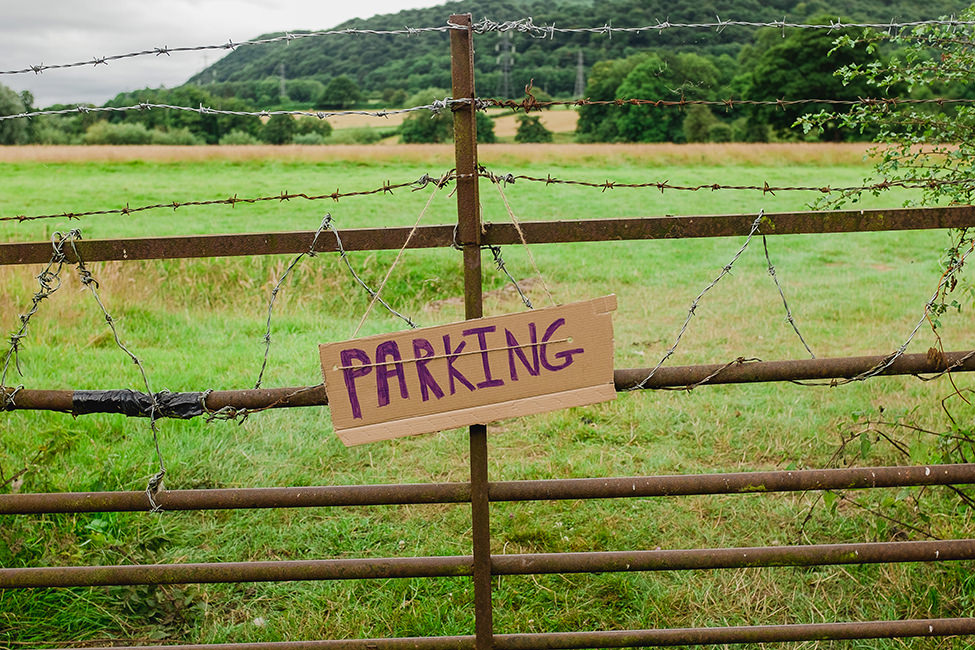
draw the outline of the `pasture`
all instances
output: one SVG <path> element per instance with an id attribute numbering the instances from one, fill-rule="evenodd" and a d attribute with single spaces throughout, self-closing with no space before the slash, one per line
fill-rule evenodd
<path id="1" fill-rule="evenodd" d="M 955 394 L 970 390 L 970 377 L 924 382 L 911 377 L 878 378 L 833 388 L 766 383 L 620 394 L 616 402 L 498 423 L 490 427 L 491 480 L 647 475 L 941 462 L 946 448 L 937 433 L 970 421 L 975 409 Z M 469 580 L 446 579 L 0 591 L 0 648 L 85 642 L 236 642 L 323 638 L 466 634 L 473 628 Z M 975 582 L 963 563 L 495 578 L 495 626 L 499 631 L 543 631 L 941 617 L 970 614 Z M 492 509 L 493 553 L 746 546 L 972 537 L 972 511 L 948 491 L 928 487 L 820 498 L 820 493 L 499 504 Z M 464 554 L 470 546 L 468 510 L 439 505 L 278 511 L 59 515 L 0 518 L 0 566 L 9 567 Z M 358 191 L 443 173 L 454 165 L 450 146 L 338 147 L 12 148 L 0 150 L 0 217 L 109 209 L 175 201 Z M 262 364 L 269 293 L 295 256 L 88 264 L 124 341 L 142 360 L 155 391 L 251 388 Z M 467 480 L 467 437 L 459 430 L 346 449 L 333 437 L 327 408 L 258 412 L 243 422 L 162 421 L 160 442 L 170 489 Z M 817 357 L 889 353 L 906 341 L 938 283 L 947 232 L 910 232 L 769 236 L 767 249 L 798 326 Z M 616 293 L 615 367 L 652 367 L 672 346 L 693 301 L 744 244 L 744 237 L 532 246 L 537 273 L 522 246 L 504 247 L 506 267 L 539 306 L 576 300 Z M 490 145 L 479 147 L 480 163 L 492 172 L 603 182 L 841 187 L 860 185 L 870 169 L 862 145 Z M 327 211 L 339 228 L 412 225 L 423 212 L 423 224 L 454 223 L 457 214 L 450 186 L 436 192 L 432 187 L 359 197 L 165 209 L 132 214 L 0 223 L 4 241 L 40 241 L 73 227 L 92 238 L 316 229 Z M 0 416 L 0 491 L 141 490 L 157 467 L 147 422 L 118 416 L 14 411 Z M 484 220 L 509 222 L 505 199 L 519 220 L 773 212 L 802 209 L 822 193 L 797 191 L 598 189 L 518 181 L 502 189 L 481 181 Z M 759 237 L 701 303 L 669 365 L 808 357 L 788 322 Z M 100 312 L 68 267 L 60 290 L 39 307 L 19 356 L 22 375 L 6 383 L 49 389 L 141 388 L 137 369 L 117 348 Z M 312 385 L 321 381 L 317 344 L 349 338 L 370 301 L 335 254 L 302 259 L 285 283 L 274 307 L 267 387 Z M 424 326 L 463 319 L 460 252 L 407 250 L 382 293 L 386 300 Z M 0 330 L 14 332 L 37 287 L 35 267 L 0 266 Z M 486 315 L 525 308 L 485 251 Z M 968 306 L 941 318 L 944 350 L 969 349 L 975 330 Z M 397 254 L 393 252 L 348 254 L 352 266 L 371 285 L 379 284 Z M 912 193 L 894 190 L 865 198 L 856 208 L 900 206 Z M 374 309 L 361 335 L 400 329 L 403 323 Z M 925 324 L 907 352 L 924 352 L 938 342 Z M 965 647 L 961 640 L 910 640 L 911 647 Z M 874 641 L 834 647 L 900 648 L 903 642 Z"/>

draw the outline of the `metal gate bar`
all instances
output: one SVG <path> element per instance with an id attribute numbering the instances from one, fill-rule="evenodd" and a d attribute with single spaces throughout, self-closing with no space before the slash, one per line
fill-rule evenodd
<path id="1" fill-rule="evenodd" d="M 617 391 L 628 391 L 643 383 L 645 389 L 682 388 L 699 385 L 841 379 L 849 379 L 869 372 L 888 360 L 889 355 L 786 360 L 660 367 L 647 381 L 651 368 L 615 369 L 614 378 Z M 319 386 L 212 391 L 199 397 L 208 409 L 214 411 L 227 407 L 239 410 L 249 410 L 328 405 L 324 386 Z M 975 350 L 927 354 L 904 354 L 891 361 L 888 366 L 877 372 L 878 376 L 912 375 L 975 371 Z M 93 412 L 75 413 L 73 390 L 14 389 L 7 387 L 1 389 L 14 398 L 3 410 L 51 410 L 82 415 Z"/>
<path id="2" fill-rule="evenodd" d="M 495 650 L 561 650 L 599 648 L 655 647 L 687 645 L 757 643 L 764 642 L 793 642 L 827 640 L 858 640 L 907 637 L 936 637 L 975 634 L 975 618 L 950 618 L 860 622 L 700 628 L 687 628 L 524 634 L 497 634 L 493 638 Z M 138 646 L 91 648 L 87 650 L 408 650 L 473 650 L 474 636 L 454 636 L 450 637 L 416 637 L 318 641 L 150 646 Z"/>
<path id="3" fill-rule="evenodd" d="M 712 474 L 488 482 L 488 495 L 491 502 L 649 497 L 761 493 L 975 484 L 975 464 L 953 464 L 949 465 L 905 466 L 727 473 Z M 469 483 L 434 483 L 430 484 L 404 484 L 177 490 L 164 490 L 155 496 L 156 505 L 166 511 L 187 511 L 224 509 L 444 504 L 470 502 Z M 152 508 L 144 491 L 121 492 L 33 493 L 0 495 L 0 515 L 148 511 Z"/>
<path id="4" fill-rule="evenodd" d="M 757 214 L 727 214 L 540 221 L 519 222 L 528 244 L 727 237 L 749 235 Z M 82 240 L 74 244 L 85 262 L 289 254 L 305 252 L 315 237 L 315 231 L 278 232 Z M 975 209 L 971 206 L 831 211 L 803 211 L 766 214 L 758 233 L 767 235 L 872 232 L 975 227 Z M 347 229 L 339 230 L 343 249 L 347 251 L 399 250 L 406 244 L 410 249 L 449 248 L 454 244 L 454 225 Z M 21 243 L 0 243 L 0 265 L 48 263 L 52 253 L 50 241 Z M 520 244 L 522 239 L 512 223 L 484 223 L 480 242 L 492 245 Z M 315 247 L 316 252 L 339 252 L 334 237 L 319 237 Z M 65 253 L 68 261 L 77 262 L 69 249 Z"/>
<path id="5" fill-rule="evenodd" d="M 960 540 L 731 548 L 494 555 L 490 558 L 491 575 L 535 575 L 557 573 L 583 573 L 755 568 L 974 560 L 975 556 L 975 539 Z M 98 586 L 300 581 L 474 576 L 474 560 L 472 556 L 423 557 L 172 564 L 51 567 L 0 569 L 0 588 L 51 588 Z"/>

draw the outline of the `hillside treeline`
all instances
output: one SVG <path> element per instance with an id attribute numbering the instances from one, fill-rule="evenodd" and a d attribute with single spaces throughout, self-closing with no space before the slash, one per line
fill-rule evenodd
<path id="1" fill-rule="evenodd" d="M 536 99 L 579 99 L 578 76 L 584 79 L 582 99 L 598 102 L 625 99 L 711 102 L 672 107 L 581 105 L 576 139 L 585 142 L 769 141 L 805 138 L 791 127 L 800 115 L 825 109 L 849 110 L 815 103 L 796 106 L 735 104 L 741 100 L 764 102 L 806 99 L 854 100 L 871 95 L 867 88 L 844 84 L 832 73 L 841 66 L 880 64 L 895 53 L 881 43 L 835 50 L 836 38 L 863 36 L 862 31 L 729 27 L 721 30 L 673 29 L 638 32 L 555 34 L 546 39 L 515 31 L 478 35 L 476 59 L 478 96 L 519 100 L 527 85 Z M 106 104 L 113 107 L 150 103 L 240 111 L 304 109 L 392 108 L 424 104 L 449 94 L 450 66 L 447 35 L 443 33 L 372 36 L 341 35 L 240 47 L 180 87 L 122 93 Z M 185 111 L 153 110 L 106 114 L 92 113 L 0 122 L 0 143 L 32 142 L 113 144 L 136 143 L 189 144 L 370 142 L 397 133 L 406 141 L 439 141 L 449 132 L 440 120 L 435 129 L 426 114 L 418 114 L 399 129 L 363 129 L 333 136 L 327 120 L 208 115 Z M 655 24 L 661 15 L 671 22 L 712 22 L 717 17 L 760 21 L 789 20 L 826 23 L 832 20 L 879 21 L 931 18 L 930 10 L 902 1 L 851 0 L 795 2 L 791 0 L 709 2 L 688 7 L 643 0 L 571 1 L 552 3 L 526 1 L 455 3 L 347 22 L 338 28 L 389 29 L 443 24 L 451 12 L 468 11 L 500 21 L 533 16 L 534 25 L 582 26 Z M 0 115 L 33 110 L 31 96 L 0 91 Z M 912 96 L 969 97 L 971 84 L 960 82 L 948 87 L 916 87 Z M 815 137 L 828 140 L 868 139 L 873 134 L 825 125 Z M 962 9 L 961 2 L 939 2 L 938 14 Z M 479 124 L 489 141 L 490 121 Z"/>

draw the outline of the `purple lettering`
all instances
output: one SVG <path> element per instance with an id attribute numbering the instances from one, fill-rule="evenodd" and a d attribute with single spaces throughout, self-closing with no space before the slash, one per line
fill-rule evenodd
<path id="1" fill-rule="evenodd" d="M 464 336 L 475 334 L 478 340 L 478 344 L 481 351 L 482 364 L 485 377 L 485 381 L 477 383 L 477 388 L 483 388 L 499 386 L 504 384 L 503 380 L 492 378 L 489 362 L 489 355 L 487 351 L 486 333 L 496 331 L 496 326 L 483 326 L 462 331 Z"/>
<path id="2" fill-rule="evenodd" d="M 450 334 L 443 335 L 443 340 L 447 364 L 450 394 L 452 395 L 456 393 L 455 383 L 455 379 L 464 385 L 471 391 L 475 391 L 475 386 L 466 379 L 453 365 L 460 353 L 467 343 L 462 340 L 457 348 L 452 350 L 450 339 Z"/>
<path id="3" fill-rule="evenodd" d="M 547 344 L 550 340 L 558 328 L 565 324 L 565 318 L 557 318 L 546 330 L 543 336 L 541 347 L 540 360 L 543 367 L 551 371 L 557 371 L 568 367 L 573 361 L 572 355 L 585 352 L 583 348 L 572 349 L 557 353 L 553 356 L 557 359 L 565 359 L 561 365 L 552 365 L 547 358 Z"/>
<path id="4" fill-rule="evenodd" d="M 397 343 L 393 341 L 387 341 L 378 345 L 376 351 L 376 372 L 378 403 L 380 407 L 388 405 L 390 400 L 389 378 L 394 376 L 398 379 L 400 387 L 400 396 L 404 399 L 409 399 L 403 366 Z M 386 364 L 387 359 L 391 359 L 396 363 Z"/>
<path id="5" fill-rule="evenodd" d="M 515 361 L 516 354 L 531 376 L 537 376 L 539 373 L 539 353 L 537 343 L 537 332 L 535 323 L 529 323 L 529 332 L 531 344 L 532 362 L 530 364 L 524 349 L 519 343 L 515 337 L 509 330 L 505 329 L 506 340 L 509 348 L 508 352 L 510 376 L 512 381 L 518 381 L 518 376 Z"/>
<path id="6" fill-rule="evenodd" d="M 354 379 L 368 375 L 371 371 L 371 367 L 368 366 L 370 359 L 365 351 L 357 348 L 343 350 L 340 354 L 340 358 L 347 392 L 351 406 L 354 419 L 361 419 L 362 415 L 360 406 L 357 395 Z M 363 367 L 354 367 L 350 365 L 353 360 L 359 360 L 363 365 Z"/>
<path id="7" fill-rule="evenodd" d="M 428 401 L 431 390 L 438 400 L 444 396 L 443 391 L 436 382 L 432 374 L 427 367 L 430 362 L 429 358 L 435 356 L 435 352 L 431 343 L 427 339 L 418 338 L 413 340 L 413 347 L 416 366 L 421 390 L 421 396 L 423 401 Z"/>

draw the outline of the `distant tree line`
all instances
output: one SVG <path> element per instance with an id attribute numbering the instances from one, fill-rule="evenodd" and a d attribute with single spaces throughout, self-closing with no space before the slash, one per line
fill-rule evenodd
<path id="1" fill-rule="evenodd" d="M 670 30 L 652 34 L 561 34 L 555 46 L 550 39 L 521 38 L 511 80 L 532 82 L 536 99 L 573 99 L 577 54 L 582 50 L 587 58 L 584 99 L 610 102 L 620 99 L 707 101 L 712 105 L 689 104 L 676 108 L 630 105 L 581 105 L 576 137 L 580 142 L 696 142 L 871 139 L 871 128 L 842 128 L 842 117 L 850 108 L 824 105 L 776 106 L 778 99 L 856 100 L 872 94 L 861 80 L 833 75 L 839 67 L 879 65 L 898 54 L 894 46 L 879 44 L 835 48 L 836 38 L 857 39 L 859 31 L 761 29 L 707 35 L 706 44 L 679 42 Z M 334 49 L 322 49 L 325 39 L 299 39 L 289 44 L 241 47 L 184 86 L 122 93 L 105 105 L 113 107 L 150 103 L 239 111 L 376 109 L 424 105 L 449 95 L 450 73 L 445 34 L 326 40 Z M 115 113 L 79 113 L 0 122 L 0 143 L 207 144 L 370 142 L 396 134 L 403 142 L 444 142 L 451 138 L 452 120 L 449 109 L 433 116 L 425 112 L 413 113 L 399 128 L 332 131 L 328 121 L 310 118 L 215 115 L 189 111 L 146 110 Z M 492 3 L 483 10 L 495 16 L 510 10 L 519 16 L 526 5 L 565 18 L 568 24 L 593 24 L 625 14 L 630 25 L 661 3 L 612 0 L 590 6 L 585 2 L 563 2 L 551 9 L 530 1 Z M 884 91 L 914 97 L 930 96 L 961 97 L 974 93 L 965 79 L 937 86 L 887 87 Z M 430 24 L 427 13 L 446 11 L 444 6 L 348 23 L 355 27 L 396 28 L 406 24 Z M 479 96 L 492 97 L 498 73 L 489 47 L 479 47 L 477 87 Z M 0 115 L 33 110 L 33 97 L 0 86 Z M 533 115 L 520 116 L 517 142 L 542 142 L 552 137 Z M 818 129 L 805 133 L 793 127 L 799 117 L 823 111 L 837 115 L 835 120 L 820 119 Z M 867 1 L 843 0 L 855 19 L 871 18 Z M 479 112 L 478 133 L 483 142 L 494 140 L 492 120 Z M 728 0 L 754 18 L 769 10 L 746 0 Z M 822 3 L 778 1 L 777 8 L 808 12 Z M 836 15 L 809 15 L 809 22 L 829 23 Z M 760 107 L 737 104 L 741 99 L 771 103 Z M 696 15 L 673 15 L 671 20 L 692 20 Z M 349 55 L 334 62 L 336 49 Z M 950 118 L 952 107 L 936 107 Z M 893 2 L 909 16 L 905 3 Z"/>

